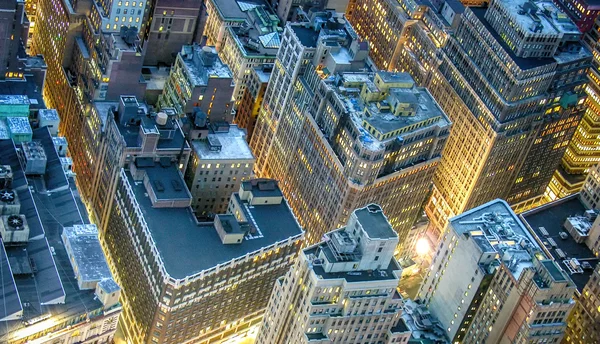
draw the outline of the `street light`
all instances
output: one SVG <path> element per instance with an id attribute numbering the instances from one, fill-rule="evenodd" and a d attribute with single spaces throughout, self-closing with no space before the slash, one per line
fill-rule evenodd
<path id="1" fill-rule="evenodd" d="M 416 244 L 416 252 L 419 257 L 422 257 L 428 254 L 430 250 L 430 246 L 428 241 L 426 238 L 422 237 L 423 238 L 419 238 Z"/>

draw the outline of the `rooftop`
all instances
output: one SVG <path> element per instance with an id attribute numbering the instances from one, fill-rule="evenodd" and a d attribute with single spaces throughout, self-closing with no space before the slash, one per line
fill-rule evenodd
<path id="1" fill-rule="evenodd" d="M 99 281 L 105 279 L 113 279 L 105 259 L 98 236 L 98 231 L 95 225 L 88 224 L 84 225 L 77 224 L 70 227 L 64 227 L 62 236 L 65 238 L 65 242 L 69 243 L 73 261 L 73 266 L 77 268 L 77 275 L 81 276 L 82 281 Z"/>
<path id="2" fill-rule="evenodd" d="M 229 132 L 222 132 L 210 133 L 207 140 L 196 140 L 192 141 L 192 145 L 193 149 L 201 160 L 240 160 L 245 159 L 250 160 L 255 159 L 249 147 L 245 137 L 246 133 L 236 125 L 229 125 Z"/>
<path id="3" fill-rule="evenodd" d="M 242 9 L 245 22 L 242 26 L 232 26 L 228 27 L 243 53 L 247 55 L 275 56 L 281 43 L 281 33 L 283 30 L 280 26 L 280 20 L 266 2 L 261 3 L 247 2 L 242 0 L 234 2 Z"/>
<path id="4" fill-rule="evenodd" d="M 201 47 L 195 44 L 193 45 L 184 45 L 181 49 L 179 56 L 181 57 L 185 67 L 187 70 L 187 75 L 194 87 L 195 86 L 207 86 L 209 78 L 232 78 L 232 74 L 230 68 L 222 62 L 214 47 L 205 46 Z"/>
<path id="5" fill-rule="evenodd" d="M 397 238 L 398 236 L 389 223 L 380 206 L 373 204 L 363 208 L 355 210 L 355 213 L 360 223 L 365 231 L 371 239 L 378 239 Z"/>
<path id="6" fill-rule="evenodd" d="M 497 2 L 507 9 L 515 23 L 524 31 L 530 34 L 534 33 L 544 35 L 580 34 L 580 31 L 567 15 L 559 9 L 552 1 L 542 0 L 497 0 Z"/>
<path id="7" fill-rule="evenodd" d="M 564 227 L 566 218 L 575 215 L 581 215 L 587 210 L 577 196 L 571 196 L 521 214 L 521 216 L 534 233 L 537 241 L 555 260 L 564 271 L 570 271 L 568 265 L 568 260 L 563 259 L 559 254 L 560 250 L 569 258 L 575 258 L 581 262 L 588 262 L 594 267 L 598 263 L 598 259 L 584 243 L 577 243 Z M 580 293 L 592 274 L 593 269 L 584 269 L 579 273 L 572 273 L 570 276 Z M 563 239 L 560 235 L 561 231 L 569 234 Z M 547 236 L 542 231 L 547 231 Z M 556 244 L 555 248 L 552 244 Z"/>
<path id="8" fill-rule="evenodd" d="M 396 73 L 380 72 L 378 73 L 342 73 L 338 79 L 330 77 L 327 81 L 337 97 L 343 104 L 354 124 L 361 132 L 360 141 L 372 150 L 384 149 L 384 142 L 400 138 L 404 135 L 416 132 L 428 127 L 450 125 L 449 120 L 429 92 L 425 88 L 413 86 L 414 82 L 408 73 Z M 376 75 L 380 76 L 384 83 L 376 84 Z M 381 95 L 387 93 L 386 97 Z"/>
<path id="9" fill-rule="evenodd" d="M 236 19 L 239 21 L 246 19 L 246 13 L 248 10 L 258 6 L 268 6 L 267 2 L 263 0 L 241 0 L 237 1 L 225 0 L 212 0 L 212 2 L 223 18 L 231 20 Z"/>
<path id="10" fill-rule="evenodd" d="M 544 66 L 555 62 L 555 58 L 525 58 L 516 56 L 506 43 L 489 23 L 485 17 L 486 12 L 488 8 L 480 7 L 468 7 L 468 10 L 472 12 L 494 38 L 495 40 L 501 47 L 509 56 L 521 70 L 527 70 Z"/>
<path id="11" fill-rule="evenodd" d="M 23 307 L 23 318 L 19 320 L 0 322 L 0 342 L 5 342 L 9 339 L 14 339 L 15 331 L 28 326 L 23 322 L 49 314 L 63 318 L 74 317 L 88 313 L 93 317 L 95 312 L 103 308 L 102 303 L 97 299 L 93 290 L 80 290 L 67 253 L 60 237 L 63 227 L 90 222 L 79 197 L 73 180 L 69 180 L 69 188 L 49 194 L 37 188 L 37 183 L 33 182 L 38 177 L 26 179 L 19 162 L 13 142 L 9 140 L 1 140 L 0 145 L 0 164 L 10 165 L 13 171 L 13 188 L 17 191 L 21 207 L 21 213 L 26 217 L 30 230 L 30 241 L 24 246 L 11 247 L 6 251 L 10 261 L 17 263 L 24 263 L 22 257 L 28 257 L 34 264 L 36 272 L 32 275 L 28 274 L 13 276 Z M 64 303 L 51 304 L 60 301 L 64 298 Z M 12 300 L 9 296 L 4 300 Z M 25 256 L 22 250 L 27 250 Z"/>
<path id="12" fill-rule="evenodd" d="M 464 235 L 469 237 L 479 246 L 482 254 L 495 252 L 499 253 L 498 258 L 505 262 L 517 280 L 525 268 L 533 267 L 534 253 L 541 250 L 537 243 L 506 202 L 502 200 L 497 199 L 463 213 L 450 219 L 451 227 L 457 235 Z"/>
<path id="13" fill-rule="evenodd" d="M 198 223 L 190 207 L 182 208 L 153 208 L 144 186 L 141 182 L 134 182 L 130 173 L 126 172 L 127 182 L 132 188 L 136 201 L 139 206 L 166 269 L 170 276 L 176 279 L 182 279 L 218 265 L 246 255 L 278 242 L 282 242 L 303 233 L 290 209 L 286 203 L 271 205 L 249 206 L 244 202 L 240 200 L 238 195 L 234 194 L 240 204 L 245 204 L 244 211 L 250 214 L 262 235 L 244 240 L 238 245 L 223 245 L 219 236 L 212 223 Z M 202 251 L 202 255 L 197 254 Z"/>
<path id="14" fill-rule="evenodd" d="M 29 99 L 26 95 L 0 95 L 0 106 L 5 105 L 28 105 L 30 104 Z"/>
<path id="15" fill-rule="evenodd" d="M 252 191 L 253 197 L 283 197 L 283 193 L 281 191 L 277 186 L 276 181 L 269 179 L 253 179 L 246 181 L 242 182 L 242 188 L 246 191 Z"/>
<path id="16" fill-rule="evenodd" d="M 395 259 L 391 259 L 387 267 L 378 270 L 354 271 L 326 272 L 321 265 L 313 265 L 312 269 L 319 279 L 344 279 L 348 282 L 380 281 L 389 280 L 398 280 L 401 267 Z M 316 255 L 319 250 L 329 250 L 326 244 L 321 243 L 319 244 L 304 250 L 304 255 L 309 256 L 312 254 Z"/>
<path id="17" fill-rule="evenodd" d="M 163 158 L 159 164 L 155 164 L 152 158 L 139 158 L 134 162 L 138 168 L 144 170 L 150 187 L 158 200 L 187 200 L 191 198 L 191 196 L 187 188 L 180 172 L 176 167 L 172 165 L 169 158 Z"/>

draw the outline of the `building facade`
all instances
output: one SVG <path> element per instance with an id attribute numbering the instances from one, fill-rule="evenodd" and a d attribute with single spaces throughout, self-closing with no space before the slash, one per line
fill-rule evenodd
<path id="1" fill-rule="evenodd" d="M 287 271 L 304 234 L 274 181 L 260 181 L 240 186 L 239 193 L 234 193 L 225 212 L 209 222 L 198 222 L 191 208 L 192 195 L 184 180 L 191 150 L 178 123 L 178 112 L 164 108 L 158 113 L 146 112 L 145 106 L 133 98 L 124 96 L 118 105 L 97 103 L 98 112 L 108 111 L 105 133 L 108 153 L 101 164 L 103 186 L 109 193 L 103 206 L 110 210 L 101 223 L 101 239 L 108 256 L 108 263 L 122 287 L 122 298 L 125 308 L 119 323 L 126 338 L 134 343 L 148 343 L 219 342 L 244 331 L 259 323 L 275 280 Z"/>
<path id="2" fill-rule="evenodd" d="M 202 47 L 195 44 L 183 46 L 178 54 L 174 65 L 171 69 L 170 74 L 158 102 L 158 107 L 172 107 L 182 114 L 188 114 L 193 112 L 196 107 L 205 113 L 212 122 L 220 121 L 230 122 L 232 118 L 232 93 L 234 89 L 233 77 L 230 68 L 221 59 L 214 48 L 206 46 Z"/>
<path id="3" fill-rule="evenodd" d="M 188 1 L 159 0 L 153 3 L 152 22 L 148 25 L 147 35 L 147 39 L 144 44 L 147 48 L 147 53 L 144 60 L 144 65 L 152 65 L 165 64 L 169 66 L 176 62 L 177 53 L 183 46 L 192 44 L 195 40 L 197 35 L 202 35 L 198 32 L 203 5 L 203 1 L 198 0 Z"/>
<path id="4" fill-rule="evenodd" d="M 247 132 L 247 141 L 250 142 L 252 137 L 257 118 L 264 99 L 264 96 L 271 73 L 273 69 L 273 64 L 264 64 L 261 66 L 252 67 L 247 86 L 243 93 L 242 98 L 238 106 L 235 116 L 234 121 L 240 128 L 244 128 Z"/>
<path id="5" fill-rule="evenodd" d="M 26 5 L 24 1 L 14 1 L 4 0 L 0 2 L 0 80 L 5 79 L 23 79 L 23 72 L 19 67 L 19 48 L 26 46 L 28 39 L 29 22 L 26 15 L 25 10 Z"/>
<path id="6" fill-rule="evenodd" d="M 242 23 L 237 22 L 233 25 L 229 25 L 224 21 L 219 28 L 225 26 L 219 52 L 225 62 L 231 67 L 235 84 L 234 96 L 237 108 L 246 88 L 253 68 L 265 64 L 274 63 L 281 41 L 281 34 L 283 30 L 280 26 L 280 21 L 267 4 L 258 2 L 251 5 L 251 8 L 245 8 L 240 1 L 237 4 L 242 10 L 238 19 L 242 19 Z M 215 1 L 214 5 L 220 8 L 232 6 L 227 2 Z M 207 32 L 210 37 L 215 36 L 215 33 Z"/>
<path id="7" fill-rule="evenodd" d="M 192 208 L 198 217 L 205 217 L 226 212 L 232 192 L 238 189 L 243 182 L 251 178 L 254 165 L 254 157 L 246 141 L 245 132 L 235 125 L 231 125 L 207 135 L 205 139 L 191 141 L 192 154 L 188 168 L 186 172 L 185 179 L 192 196 Z"/>
<path id="8" fill-rule="evenodd" d="M 500 196 L 518 209 L 525 209 L 543 201 L 545 191 L 584 112 L 586 72 L 591 56 L 579 43 L 581 35 L 573 22 L 552 19 L 559 15 L 564 16 L 553 4 L 544 2 L 520 3 L 517 7 L 499 0 L 486 7 L 465 7 L 460 4 L 445 2 L 439 10 L 429 9 L 422 14 L 420 21 L 404 28 L 405 35 L 397 60 L 392 62 L 392 69 L 408 71 L 423 85 L 427 87 L 453 123 L 452 132 L 448 139 L 435 175 L 433 192 L 426 208 L 428 216 L 439 231 L 443 230 L 448 218 Z M 539 13 L 542 27 L 531 28 L 528 13 L 520 14 L 519 6 L 532 13 Z M 511 27 L 507 18 L 520 25 Z M 547 8 L 550 14 L 544 14 L 540 6 Z M 535 39 L 539 44 L 525 43 Z M 358 23 L 350 17 L 355 27 Z"/>
<path id="9" fill-rule="evenodd" d="M 372 204 L 351 213 L 346 226 L 326 234 L 323 241 L 303 250 L 292 269 L 276 283 L 256 342 L 260 344 L 301 343 L 327 343 L 332 342 L 355 343 L 375 342 L 384 343 L 404 343 L 411 337 L 411 333 L 401 317 L 403 300 L 396 290 L 402 270 L 393 255 L 398 243 L 398 237 L 379 206 Z"/>
<path id="10" fill-rule="evenodd" d="M 582 42 L 592 53 L 593 59 L 591 67 L 588 71 L 588 83 L 586 90 L 585 111 L 577 129 L 563 156 L 561 164 L 555 173 L 547 191 L 548 200 L 550 201 L 562 198 L 580 191 L 588 174 L 600 160 L 600 154 L 598 136 L 600 132 L 600 102 L 599 98 L 600 90 L 599 80 L 600 74 L 599 67 L 600 59 L 598 55 L 600 48 L 598 42 L 600 35 L 600 22 L 597 18 L 597 9 L 591 21 L 593 24 L 584 35 Z M 569 6 L 579 12 L 585 4 L 574 3 Z M 571 11 L 567 11 L 575 21 L 578 17 Z M 590 21 L 586 18 L 586 23 Z"/>
<path id="11" fill-rule="evenodd" d="M 410 229 L 419 216 L 431 184 L 431 178 L 450 128 L 450 122 L 426 89 L 416 87 L 408 74 L 371 71 L 366 63 L 367 45 L 358 39 L 352 29 L 343 19 L 334 17 L 321 29 L 298 24 L 287 24 L 278 58 L 266 91 L 262 109 L 258 118 L 251 143 L 257 161 L 255 169 L 258 175 L 278 179 L 300 221 L 306 229 L 308 242 L 317 242 L 327 229 L 343 224 L 354 209 L 377 201 L 387 213 L 403 244 Z"/>
<path id="12" fill-rule="evenodd" d="M 451 219 L 425 279 L 417 296 L 441 322 L 454 343 L 528 343 L 534 341 L 559 342 L 565 334 L 567 317 L 574 305 L 572 298 L 577 288 L 571 279 L 554 261 L 545 254 L 531 234 L 505 201 L 495 200 L 475 208 Z"/>

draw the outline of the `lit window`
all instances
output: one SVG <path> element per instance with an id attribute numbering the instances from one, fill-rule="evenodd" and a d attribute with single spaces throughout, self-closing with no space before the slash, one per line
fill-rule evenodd
<path id="1" fill-rule="evenodd" d="M 119 17 L 115 17 L 115 22 L 119 22 Z"/>
<path id="2" fill-rule="evenodd" d="M 167 11 L 163 11 L 163 15 L 166 16 L 167 15 Z"/>
<path id="3" fill-rule="evenodd" d="M 141 0 L 139 3 L 139 7 L 143 7 L 143 3 Z"/>
<path id="4" fill-rule="evenodd" d="M 117 28 L 117 24 L 114 24 L 113 26 L 113 30 L 116 30 Z"/>
<path id="5" fill-rule="evenodd" d="M 122 1 L 119 1 L 118 4 L 118 6 L 122 6 Z"/>
<path id="6" fill-rule="evenodd" d="M 107 30 L 111 29 L 110 28 L 110 24 L 107 24 L 106 27 Z"/>
<path id="7" fill-rule="evenodd" d="M 134 2 L 136 1 L 132 2 L 132 6 L 135 7 L 136 6 L 136 2 Z"/>
<path id="8" fill-rule="evenodd" d="M 129 6 L 129 2 L 127 0 L 125 3 L 126 8 L 127 7 Z"/>
<path id="9" fill-rule="evenodd" d="M 160 26 L 159 29 L 160 32 L 164 31 L 163 30 L 163 26 Z"/>
<path id="10" fill-rule="evenodd" d="M 133 17 L 129 17 L 129 22 L 131 23 L 133 21 Z"/>
<path id="11" fill-rule="evenodd" d="M 136 23 L 139 23 L 140 19 L 138 16 L 136 19 Z"/>

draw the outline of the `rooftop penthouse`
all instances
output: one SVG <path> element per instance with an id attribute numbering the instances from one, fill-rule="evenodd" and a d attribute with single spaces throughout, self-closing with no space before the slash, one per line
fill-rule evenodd
<path id="1" fill-rule="evenodd" d="M 189 81 L 191 86 L 207 86 L 209 78 L 232 78 L 232 74 L 230 68 L 222 62 L 214 47 L 205 46 L 201 47 L 195 44 L 193 45 L 183 45 L 179 54 L 183 63 L 183 67 L 185 70 L 185 76 Z"/>
<path id="2" fill-rule="evenodd" d="M 226 160 L 249 159 L 255 159 L 246 141 L 246 133 L 236 125 L 226 125 L 224 130 L 213 130 L 209 132 L 205 140 L 193 140 L 191 143 L 194 151 L 201 160 Z M 224 126 L 216 127 L 217 129 Z"/>
<path id="3" fill-rule="evenodd" d="M 198 222 L 190 206 L 192 199 L 178 168 L 165 159 L 139 158 L 130 166 L 130 170 L 122 172 L 128 200 L 141 218 L 141 227 L 150 234 L 151 244 L 157 250 L 162 273 L 174 280 L 184 282 L 207 274 L 224 265 L 253 257 L 280 244 L 296 241 L 303 237 L 303 232 L 287 203 L 283 198 L 275 181 L 263 180 L 254 180 L 243 183 L 238 193 L 234 193 L 230 202 L 227 214 L 218 215 L 214 222 Z M 199 257 L 198 252 L 204 252 Z"/>
<path id="4" fill-rule="evenodd" d="M 375 204 L 371 204 L 363 208 L 355 210 L 352 214 L 346 226 L 326 234 L 322 242 L 304 250 L 304 254 L 312 263 L 312 268 L 318 277 L 324 279 L 344 279 L 349 282 L 398 279 L 401 273 L 401 268 L 393 255 L 399 240 L 397 234 L 393 229 L 380 206 Z"/>
<path id="5" fill-rule="evenodd" d="M 525 269 L 533 268 L 537 271 L 538 277 L 534 279 L 539 288 L 545 288 L 552 282 L 572 283 L 565 272 L 552 260 L 548 259 L 532 235 L 514 213 L 506 202 L 501 200 L 495 200 L 473 209 L 451 219 L 450 225 L 455 234 L 474 241 L 481 253 L 479 265 L 487 270 L 487 273 L 493 273 L 500 264 L 504 264 L 517 281 Z"/>
<path id="6" fill-rule="evenodd" d="M 245 56 L 275 56 L 281 44 L 281 34 L 283 30 L 280 26 L 280 20 L 264 0 L 249 1 L 239 1 L 235 1 L 235 6 L 228 2 L 226 6 L 231 7 L 238 6 L 240 11 L 240 18 L 243 18 L 244 22 L 241 26 L 232 26 L 228 27 L 237 44 Z M 223 1 L 214 1 L 220 9 L 223 5 Z"/>
<path id="7" fill-rule="evenodd" d="M 485 14 L 485 18 L 515 54 L 520 57 L 529 57 L 548 58 L 554 56 L 558 49 L 570 43 L 578 43 L 581 36 L 580 31 L 570 18 L 550 1 L 542 0 L 496 0 L 491 3 Z"/>
<path id="8" fill-rule="evenodd" d="M 375 73 L 343 73 L 331 80 L 331 86 L 334 90 L 336 96 L 350 115 L 353 123 L 361 132 L 360 140 L 362 144 L 375 150 L 383 149 L 390 141 L 397 140 L 402 141 L 404 135 L 436 126 L 442 127 L 449 126 L 450 122 L 426 88 L 416 87 L 413 79 L 406 73 L 396 73 L 380 71 Z"/>

